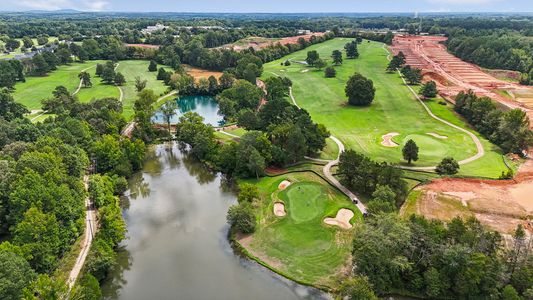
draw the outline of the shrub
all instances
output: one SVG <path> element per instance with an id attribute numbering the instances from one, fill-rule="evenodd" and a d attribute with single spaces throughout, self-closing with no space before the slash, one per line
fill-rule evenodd
<path id="1" fill-rule="evenodd" d="M 327 78 L 331 78 L 336 77 L 336 71 L 332 66 L 328 66 L 330 67 L 325 68 L 325 77 Z"/>
<path id="2" fill-rule="evenodd" d="M 436 168 L 436 172 L 440 175 L 452 175 L 457 173 L 459 169 L 460 168 L 458 163 L 454 158 L 450 157 L 446 157 L 440 162 Z"/>

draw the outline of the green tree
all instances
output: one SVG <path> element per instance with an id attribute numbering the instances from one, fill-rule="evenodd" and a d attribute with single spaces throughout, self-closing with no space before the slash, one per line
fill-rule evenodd
<path id="1" fill-rule="evenodd" d="M 157 77 L 157 80 L 162 80 L 166 82 L 170 79 L 170 74 L 162 67 L 160 67 L 158 71 Z"/>
<path id="2" fill-rule="evenodd" d="M 136 76 L 135 79 L 135 87 L 137 92 L 141 92 L 142 90 L 146 88 L 147 82 L 147 80 L 143 80 L 138 76 Z"/>
<path id="3" fill-rule="evenodd" d="M 256 223 L 255 217 L 251 203 L 244 202 L 237 205 L 234 205 L 229 208 L 227 216 L 227 220 L 230 225 L 238 231 L 245 234 L 253 233 L 255 231 Z"/>
<path id="4" fill-rule="evenodd" d="M 450 157 L 446 157 L 438 164 L 435 170 L 440 175 L 451 175 L 456 174 L 459 170 L 459 165 L 457 161 L 454 158 Z"/>
<path id="5" fill-rule="evenodd" d="M 171 128 L 170 124 L 171 120 L 176 114 L 176 110 L 178 109 L 178 105 L 176 99 L 172 99 L 167 101 L 163 104 L 161 108 L 161 112 L 165 121 L 167 124 L 167 126 L 169 137 L 171 137 Z"/>
<path id="6" fill-rule="evenodd" d="M 107 84 L 113 84 L 115 81 L 115 77 L 116 75 L 113 63 L 112 65 L 106 64 L 103 68 L 102 72 L 100 76 L 103 82 Z"/>
<path id="7" fill-rule="evenodd" d="M 39 76 L 42 76 L 49 72 L 50 68 L 48 64 L 44 59 L 42 55 L 38 54 L 32 58 L 33 72 L 35 74 Z"/>
<path id="8" fill-rule="evenodd" d="M 96 67 L 95 75 L 97 76 L 101 76 L 103 72 L 104 69 L 104 65 L 102 64 L 97 64 Z"/>
<path id="9" fill-rule="evenodd" d="M 502 291 L 501 298 L 503 300 L 522 300 L 523 298 L 519 296 L 519 295 L 512 285 L 506 285 Z"/>
<path id="10" fill-rule="evenodd" d="M 79 282 L 75 287 L 71 293 L 72 299 L 85 300 L 98 300 L 102 299 L 102 294 L 98 280 L 90 274 L 86 273 L 79 281 Z"/>
<path id="11" fill-rule="evenodd" d="M 224 72 L 220 78 L 219 77 L 220 88 L 223 90 L 227 89 L 231 87 L 235 81 L 235 76 L 227 72 Z"/>
<path id="12" fill-rule="evenodd" d="M 21 222 L 16 225 L 14 232 L 13 241 L 15 245 L 19 245 L 25 253 L 30 253 L 32 258 L 28 261 L 37 272 L 49 272 L 55 265 L 60 247 L 59 226 L 55 216 L 51 214 L 46 214 L 33 206 L 25 213 Z"/>
<path id="13" fill-rule="evenodd" d="M 154 137 L 155 133 L 152 127 L 151 120 L 154 113 L 154 109 L 153 105 L 157 102 L 157 97 L 153 91 L 149 89 L 145 89 L 138 93 L 137 99 L 134 103 L 134 119 L 137 124 L 135 128 L 134 135 L 142 139 L 146 143 L 152 141 Z"/>
<path id="14" fill-rule="evenodd" d="M 346 85 L 345 90 L 346 95 L 348 98 L 348 103 L 352 105 L 362 106 L 371 104 L 374 98 L 375 93 L 375 89 L 371 80 L 366 78 L 360 74 L 357 73 L 350 77 Z"/>
<path id="15" fill-rule="evenodd" d="M 24 114 L 29 113 L 25 106 L 21 104 L 16 102 L 11 94 L 8 90 L 2 89 L 0 92 L 0 116 L 7 121 L 11 121 L 15 119 L 22 118 Z"/>
<path id="16" fill-rule="evenodd" d="M 256 84 L 256 75 L 259 69 L 256 64 L 250 63 L 245 67 L 245 68 L 242 74 L 242 78 L 253 84 Z"/>
<path id="17" fill-rule="evenodd" d="M 125 78 L 123 74 L 119 72 L 117 72 L 114 79 L 114 83 L 119 86 L 121 86 L 125 84 L 126 82 Z"/>
<path id="18" fill-rule="evenodd" d="M 402 149 L 403 158 L 408 161 L 408 164 L 411 164 L 411 161 L 417 161 L 418 157 L 419 149 L 415 142 L 411 139 L 409 139 L 406 143 Z"/>
<path id="19" fill-rule="evenodd" d="M 379 299 L 375 294 L 372 288 L 372 284 L 369 281 L 367 277 L 361 276 L 356 276 L 348 279 L 343 282 L 340 289 L 340 293 L 344 299 L 353 300 L 377 300 Z"/>
<path id="20" fill-rule="evenodd" d="M 306 61 L 309 66 L 314 66 L 316 62 L 320 59 L 319 54 L 316 50 L 311 50 L 313 51 L 308 51 L 307 54 Z"/>
<path id="21" fill-rule="evenodd" d="M 25 287 L 27 287 L 36 276 L 35 272 L 31 268 L 27 261 L 23 258 L 14 253 L 3 250 L 0 250 L 0 298 L 8 300 L 17 300 L 22 298 L 22 292 Z"/>
<path id="22" fill-rule="evenodd" d="M 342 53 L 340 50 L 335 50 L 332 53 L 333 64 L 338 65 L 342 64 L 343 60 Z"/>
<path id="23" fill-rule="evenodd" d="M 394 56 L 393 57 L 389 63 L 387 67 L 387 71 L 392 72 L 393 72 L 403 67 L 405 63 L 405 58 L 403 54 L 403 52 L 399 52 L 399 54 Z"/>
<path id="24" fill-rule="evenodd" d="M 100 172 L 109 172 L 114 170 L 116 166 L 120 164 L 123 158 L 123 153 L 118 140 L 114 136 L 110 135 L 103 135 L 100 140 L 96 141 L 93 145 L 92 151 L 96 160 L 97 166 L 97 170 Z"/>
<path id="25" fill-rule="evenodd" d="M 23 299 L 26 300 L 42 300 L 46 299 L 55 300 L 66 299 L 68 296 L 68 288 L 66 285 L 66 283 L 60 280 L 55 280 L 51 278 L 48 274 L 41 274 L 37 276 L 37 280 L 33 281 L 30 286 L 25 289 Z"/>
<path id="26" fill-rule="evenodd" d="M 432 98 L 436 97 L 437 93 L 438 93 L 437 86 L 435 82 L 436 81 L 429 81 L 422 86 L 419 93 L 426 98 Z"/>
<path id="27" fill-rule="evenodd" d="M 238 202 L 241 203 L 246 202 L 251 204 L 254 200 L 259 199 L 259 191 L 257 186 L 253 184 L 247 183 L 243 183 L 239 185 L 239 187 Z"/>
<path id="28" fill-rule="evenodd" d="M 61 64 L 67 64 L 72 62 L 72 55 L 69 49 L 63 47 L 55 51 L 56 56 L 58 57 Z"/>
<path id="29" fill-rule="evenodd" d="M 327 68 L 326 66 L 324 73 L 325 73 L 325 77 L 327 78 L 331 78 L 336 77 L 336 72 L 335 68 L 331 67 L 333 66 L 328 66 Z"/>
<path id="30" fill-rule="evenodd" d="M 446 291 L 447 287 L 445 283 L 442 279 L 440 272 L 434 267 L 430 267 L 424 274 L 425 292 L 428 297 L 433 298 L 437 298 L 442 295 L 442 293 Z"/>
<path id="31" fill-rule="evenodd" d="M 375 190 L 372 194 L 372 199 L 367 207 L 369 212 L 374 215 L 382 212 L 389 213 L 394 212 L 396 209 L 395 203 L 396 195 L 390 187 L 386 185 L 382 185 L 378 184 Z"/>
<path id="32" fill-rule="evenodd" d="M 357 47 L 357 42 L 355 41 L 353 41 L 346 44 L 345 45 L 346 56 L 351 59 L 358 58 L 359 56 L 358 50 Z"/>
<path id="33" fill-rule="evenodd" d="M 10 52 L 12 52 L 20 47 L 21 44 L 19 40 L 9 38 L 6 42 L 5 40 L 5 48 Z"/>
<path id="34" fill-rule="evenodd" d="M 157 71 L 157 63 L 153 60 L 151 60 L 149 64 L 148 70 L 149 72 L 153 72 Z"/>
<path id="35" fill-rule="evenodd" d="M 24 38 L 23 36 L 22 42 L 24 46 L 25 47 L 29 49 L 33 47 L 33 42 L 31 38 L 27 36 L 25 36 Z"/>
<path id="36" fill-rule="evenodd" d="M 412 68 L 408 65 L 404 66 L 401 70 L 402 75 L 404 76 L 408 84 L 413 85 L 419 84 L 422 80 L 422 76 L 421 69 L 416 68 Z"/>
<path id="37" fill-rule="evenodd" d="M 82 72 L 78 74 L 78 77 L 81 81 L 82 86 L 87 87 L 91 87 L 92 85 L 90 78 L 90 74 L 87 72 Z"/>
<path id="38" fill-rule="evenodd" d="M 319 59 L 314 62 L 314 66 L 319 70 L 320 70 L 326 66 L 327 64 L 324 60 L 320 59 Z"/>

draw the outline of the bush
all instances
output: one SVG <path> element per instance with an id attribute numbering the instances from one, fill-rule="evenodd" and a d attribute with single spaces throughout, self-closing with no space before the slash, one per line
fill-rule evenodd
<path id="1" fill-rule="evenodd" d="M 252 233 L 255 231 L 256 223 L 255 218 L 251 204 L 246 202 L 231 206 L 228 211 L 227 218 L 228 223 L 235 229 L 240 232 L 246 234 Z"/>
<path id="2" fill-rule="evenodd" d="M 325 72 L 325 77 L 327 78 L 331 78 L 336 77 L 336 70 L 331 66 L 330 66 L 326 68 L 324 72 Z"/>
<path id="3" fill-rule="evenodd" d="M 460 168 L 458 163 L 454 158 L 450 157 L 446 157 L 440 162 L 436 168 L 436 172 L 440 175 L 453 175 L 457 173 L 458 173 L 459 168 Z"/>

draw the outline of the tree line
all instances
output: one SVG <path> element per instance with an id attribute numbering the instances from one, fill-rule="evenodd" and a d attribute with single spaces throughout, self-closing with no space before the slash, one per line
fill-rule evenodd
<path id="1" fill-rule="evenodd" d="M 5 237 L 0 245 L 1 277 L 5 279 L 0 285 L 0 299 L 49 299 L 67 294 L 65 283 L 57 279 L 54 272 L 61 260 L 84 231 L 84 199 L 89 195 L 95 203 L 98 210 L 99 232 L 90 251 L 91 262 L 87 267 L 87 271 L 70 295 L 83 298 L 99 294 L 98 280 L 102 280 L 108 269 L 116 263 L 113 251 L 124 236 L 125 229 L 117 196 L 127 189 L 126 178 L 141 167 L 146 149 L 143 141 L 139 139 L 128 140 L 118 136 L 125 123 L 122 113 L 122 105 L 116 98 L 100 99 L 87 103 L 81 103 L 63 87 L 57 87 L 51 98 L 43 102 L 52 107 L 57 116 L 35 124 L 24 118 L 25 107 L 15 102 L 9 90 L 0 90 L 0 198 L 0 235 Z M 85 190 L 82 178 L 89 169 L 102 174 L 92 178 L 89 184 L 89 194 Z"/>

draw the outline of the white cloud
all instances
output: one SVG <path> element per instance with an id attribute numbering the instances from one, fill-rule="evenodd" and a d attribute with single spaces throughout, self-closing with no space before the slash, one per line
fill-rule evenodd
<path id="1" fill-rule="evenodd" d="M 16 4 L 26 7 L 30 9 L 41 10 L 55 10 L 72 7 L 72 3 L 68 0 L 18 0 L 20 1 L 16 1 Z"/>
<path id="2" fill-rule="evenodd" d="M 85 8 L 86 9 L 92 11 L 101 11 L 108 7 L 110 3 L 107 1 L 97 0 L 93 1 L 89 0 L 90 1 L 84 1 L 83 5 Z"/>

